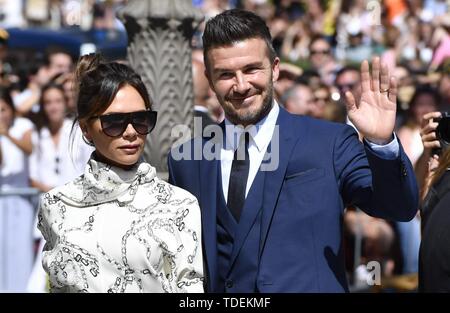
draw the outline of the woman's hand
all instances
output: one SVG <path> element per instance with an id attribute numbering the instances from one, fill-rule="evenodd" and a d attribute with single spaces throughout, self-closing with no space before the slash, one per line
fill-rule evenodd
<path id="1" fill-rule="evenodd" d="M 432 149 L 437 149 L 441 148 L 440 143 L 436 136 L 436 130 L 439 124 L 433 120 L 442 116 L 441 112 L 431 112 L 423 115 L 423 125 L 420 132 L 421 137 L 424 148 L 424 152 L 421 158 L 423 161 L 428 160 L 426 169 L 424 163 L 423 180 L 423 187 L 421 193 L 421 200 L 425 199 L 426 196 L 430 187 L 434 172 L 439 164 L 439 156 L 435 154 L 432 156 Z"/>
<path id="2" fill-rule="evenodd" d="M 437 140 L 436 133 L 436 128 L 438 127 L 438 123 L 433 120 L 434 119 L 439 118 L 442 116 L 441 112 L 432 112 L 425 114 L 423 117 L 423 126 L 420 132 L 422 141 L 423 144 L 425 149 L 430 150 L 428 149 L 439 148 L 441 147 L 439 140 Z"/>

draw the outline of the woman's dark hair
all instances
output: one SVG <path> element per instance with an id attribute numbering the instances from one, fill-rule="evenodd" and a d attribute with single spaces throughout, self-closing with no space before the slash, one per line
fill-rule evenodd
<path id="1" fill-rule="evenodd" d="M 38 131 L 39 132 L 44 126 L 48 126 L 49 124 L 48 116 L 46 114 L 44 108 L 44 99 L 45 95 L 49 90 L 54 89 L 60 91 L 63 97 L 65 102 L 67 101 L 65 95 L 64 89 L 62 85 L 56 83 L 51 81 L 49 83 L 42 87 L 41 92 L 41 94 L 39 102 L 40 107 L 36 117 L 33 120 Z"/>
<path id="2" fill-rule="evenodd" d="M 13 113 L 13 115 L 14 117 L 16 112 L 15 107 L 12 98 L 10 94 L 10 90 L 9 89 L 4 87 L 0 87 L 0 99 L 4 101 L 11 109 Z"/>
<path id="3" fill-rule="evenodd" d="M 208 67 L 207 57 L 207 52 L 211 49 L 216 47 L 233 45 L 233 43 L 249 39 L 258 38 L 263 39 L 266 43 L 268 51 L 268 55 L 271 62 L 275 61 L 276 53 L 272 44 L 272 40 L 270 32 L 264 20 L 257 15 L 251 12 L 239 9 L 232 9 L 223 12 L 208 20 L 206 24 L 202 39 L 203 41 L 205 66 Z"/>
<path id="4" fill-rule="evenodd" d="M 435 88 L 427 84 L 423 84 L 425 85 L 420 85 L 416 88 L 414 93 L 410 101 L 410 107 L 414 107 L 416 104 L 417 98 L 422 95 L 426 94 L 430 95 L 433 99 L 437 106 L 440 102 L 440 98 L 438 93 Z"/>
<path id="5" fill-rule="evenodd" d="M 77 107 L 77 113 L 76 122 L 85 121 L 93 116 L 98 115 L 105 111 L 113 101 L 119 89 L 127 85 L 134 87 L 143 99 L 147 109 L 151 109 L 151 100 L 147 90 L 140 76 L 133 70 L 129 66 L 115 62 L 107 62 L 103 60 L 100 54 L 91 54 L 80 57 L 76 70 L 75 84 L 77 97 L 76 105 Z"/>

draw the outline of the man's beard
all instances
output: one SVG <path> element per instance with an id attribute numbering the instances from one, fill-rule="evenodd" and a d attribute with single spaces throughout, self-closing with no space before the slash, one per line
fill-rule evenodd
<path id="1" fill-rule="evenodd" d="M 245 126 L 254 125 L 264 118 L 270 111 L 273 105 L 273 85 L 272 80 L 267 89 L 267 93 L 263 100 L 261 107 L 255 112 L 249 111 L 244 113 L 239 114 L 237 111 L 229 109 L 228 105 L 221 104 L 225 112 L 226 118 L 235 125 L 241 125 Z"/>

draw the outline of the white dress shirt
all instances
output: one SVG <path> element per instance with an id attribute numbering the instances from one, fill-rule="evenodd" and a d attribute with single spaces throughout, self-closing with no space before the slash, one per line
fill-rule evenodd
<path id="1" fill-rule="evenodd" d="M 274 104 L 268 115 L 256 124 L 246 128 L 245 129 L 250 135 L 250 141 L 248 150 L 250 161 L 249 175 L 248 175 L 245 195 L 247 195 L 264 157 L 268 146 L 273 136 L 274 131 L 279 112 L 279 106 L 275 101 Z M 234 153 L 238 146 L 240 137 L 244 131 L 243 127 L 234 125 L 227 119 L 225 119 L 225 140 L 226 144 L 221 148 L 221 163 L 222 187 L 225 200 L 228 196 L 228 188 Z"/>
<path id="2" fill-rule="evenodd" d="M 255 125 L 245 128 L 233 124 L 225 117 L 225 144 L 221 149 L 220 159 L 221 161 L 221 168 L 222 188 L 225 201 L 227 201 L 230 176 L 234 153 L 238 146 L 240 137 L 244 131 L 248 131 L 250 135 L 250 140 L 248 149 L 250 162 L 249 174 L 247 180 L 245 196 L 247 195 L 259 169 L 269 144 L 272 139 L 274 132 L 280 109 L 278 104 L 274 99 L 274 104 L 268 115 Z M 389 143 L 385 145 L 378 145 L 366 140 L 367 143 L 376 155 L 384 159 L 394 159 L 398 157 L 399 153 L 399 147 L 396 135 L 394 134 L 394 139 Z"/>

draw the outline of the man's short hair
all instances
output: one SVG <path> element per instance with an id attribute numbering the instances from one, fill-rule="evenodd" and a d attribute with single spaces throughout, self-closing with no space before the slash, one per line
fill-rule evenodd
<path id="1" fill-rule="evenodd" d="M 270 32 L 264 20 L 257 15 L 251 12 L 239 9 L 231 9 L 223 12 L 208 20 L 206 24 L 202 39 L 204 52 L 205 65 L 208 66 L 206 56 L 208 51 L 216 47 L 229 46 L 237 42 L 255 38 L 262 38 L 266 43 L 268 51 L 268 55 L 271 62 L 275 61 L 276 53 L 272 44 L 272 40 Z"/>

